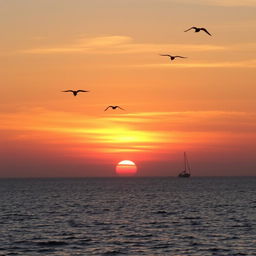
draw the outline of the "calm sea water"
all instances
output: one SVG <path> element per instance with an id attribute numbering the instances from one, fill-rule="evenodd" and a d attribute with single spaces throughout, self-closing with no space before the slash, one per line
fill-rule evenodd
<path id="1" fill-rule="evenodd" d="M 243 177 L 239 178 L 192 178 L 188 179 L 168 178 L 104 178 L 72 179 L 0 179 L 0 255 L 20 255 L 24 256 L 49 255 L 67 256 L 71 255 L 155 255 L 191 256 L 226 255 L 232 256 L 239 255 L 256 255 L 256 178 Z"/>

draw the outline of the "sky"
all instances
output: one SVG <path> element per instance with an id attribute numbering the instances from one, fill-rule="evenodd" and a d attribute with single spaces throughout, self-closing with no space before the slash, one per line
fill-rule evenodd
<path id="1" fill-rule="evenodd" d="M 136 163 L 139 176 L 176 176 L 183 168 L 183 151 L 187 152 L 194 176 L 233 176 L 256 175 L 256 99 L 255 73 L 256 63 L 256 0 L 58 0 L 0 0 L 0 80 L 1 90 L 0 113 L 0 177 L 68 177 L 115 176 L 115 167 L 121 160 L 130 160 Z M 206 27 L 213 36 L 203 32 L 183 31 L 193 26 Z M 69 89 L 82 89 L 91 91 L 76 96 L 61 91 Z M 177 59 L 172 62 L 159 54 L 185 55 L 187 59 Z M 118 105 L 126 110 L 103 110 L 109 105 Z"/>

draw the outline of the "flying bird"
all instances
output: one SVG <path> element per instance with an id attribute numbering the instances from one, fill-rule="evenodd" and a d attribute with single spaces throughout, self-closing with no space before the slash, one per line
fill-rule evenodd
<path id="1" fill-rule="evenodd" d="M 86 90 L 67 90 L 65 91 L 61 91 L 64 92 L 72 92 L 74 96 L 78 96 L 76 95 L 80 92 L 90 92 Z"/>
<path id="2" fill-rule="evenodd" d="M 119 106 L 109 106 L 103 111 L 107 111 L 110 107 L 111 108 L 114 110 L 118 108 L 122 110 L 125 110 Z"/>
<path id="3" fill-rule="evenodd" d="M 180 56 L 174 56 L 167 54 L 160 54 L 160 56 L 165 56 L 169 57 L 171 61 L 175 59 L 176 58 L 186 58 L 188 57 Z"/>
<path id="4" fill-rule="evenodd" d="M 192 27 L 184 31 L 185 32 L 190 31 L 188 30 L 194 29 L 196 33 L 197 32 L 200 32 L 201 30 L 208 34 L 208 35 L 213 36 L 207 31 L 208 30 L 204 28 Z"/>

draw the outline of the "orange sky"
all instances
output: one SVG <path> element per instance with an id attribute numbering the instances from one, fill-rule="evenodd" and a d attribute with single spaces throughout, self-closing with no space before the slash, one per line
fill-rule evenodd
<path id="1" fill-rule="evenodd" d="M 216 0 L 98 0 L 92 1 L 80 0 L 10 0 L 0 2 L 1 37 L 0 48 L 0 70 L 2 98 L 0 104 L 0 177 L 85 176 L 115 176 L 115 165 L 126 158 L 138 164 L 138 176 L 175 175 L 182 169 L 183 151 L 187 151 L 194 175 L 255 175 L 256 109 L 255 99 L 256 35 L 251 32 L 256 30 L 256 1 Z M 182 32 L 192 26 L 205 26 L 213 34 L 212 38 L 204 33 Z M 83 89 L 91 91 L 74 97 L 60 91 L 68 89 Z M 187 59 L 178 59 L 170 63 L 169 58 L 158 56 L 164 53 L 187 56 Z M 109 105 L 119 105 L 126 110 L 103 111 Z"/>

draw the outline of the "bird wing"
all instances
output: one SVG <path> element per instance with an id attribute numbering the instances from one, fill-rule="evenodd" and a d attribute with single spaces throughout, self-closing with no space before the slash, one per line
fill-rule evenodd
<path id="1" fill-rule="evenodd" d="M 186 32 L 192 29 L 196 29 L 196 27 L 192 27 L 188 29 L 183 32 Z"/>
<path id="2" fill-rule="evenodd" d="M 160 56 L 164 56 L 173 57 L 171 55 L 167 54 L 160 54 Z"/>
<path id="3" fill-rule="evenodd" d="M 180 56 L 173 56 L 176 58 L 186 58 L 188 57 Z"/>
<path id="4" fill-rule="evenodd" d="M 75 92 L 72 90 L 64 90 L 66 91 L 61 91 L 64 92 Z"/>
<path id="5" fill-rule="evenodd" d="M 213 36 L 206 30 L 208 29 L 202 28 L 200 29 L 202 30 L 208 34 L 208 35 Z"/>
<path id="6" fill-rule="evenodd" d="M 87 90 L 77 90 L 77 92 L 90 92 Z"/>
<path id="7" fill-rule="evenodd" d="M 122 110 L 124 110 L 124 109 L 118 106 L 116 107 L 119 108 Z"/>
<path id="8" fill-rule="evenodd" d="M 112 106 L 108 106 L 104 111 L 105 111 Z"/>

